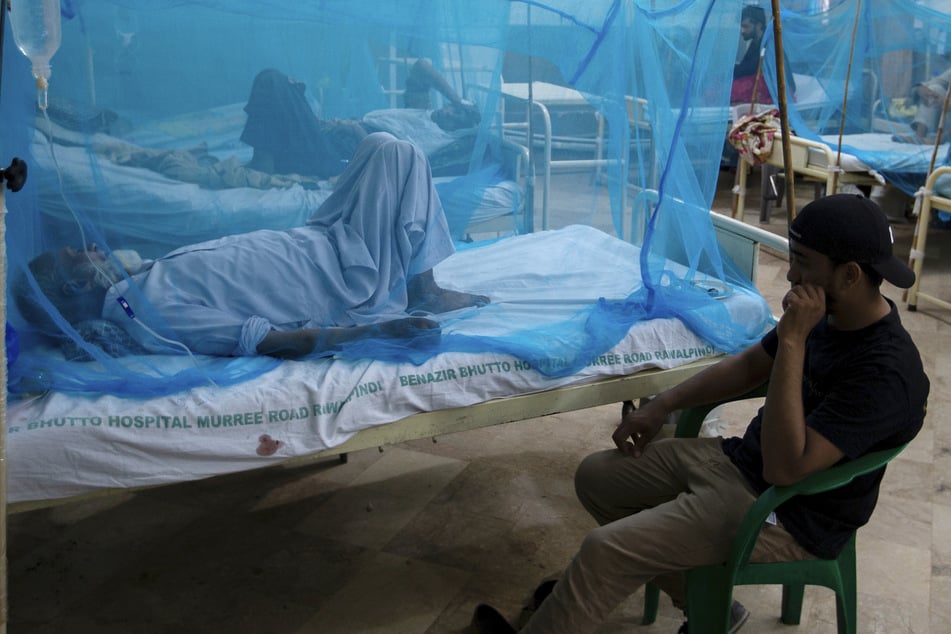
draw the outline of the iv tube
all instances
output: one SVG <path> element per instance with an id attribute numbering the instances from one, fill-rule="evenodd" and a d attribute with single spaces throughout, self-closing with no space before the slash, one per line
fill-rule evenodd
<path id="1" fill-rule="evenodd" d="M 15 43 L 20 50 L 32 63 L 33 74 L 36 79 L 38 106 L 45 111 L 47 107 L 47 90 L 51 72 L 50 60 L 60 46 L 61 36 L 60 0 L 10 0 L 10 12 L 11 26 Z"/>

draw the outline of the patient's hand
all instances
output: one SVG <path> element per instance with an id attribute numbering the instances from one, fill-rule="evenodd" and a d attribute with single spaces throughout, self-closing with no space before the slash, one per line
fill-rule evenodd
<path id="1" fill-rule="evenodd" d="M 896 134 L 892 136 L 892 140 L 899 143 L 923 144 L 929 141 L 926 138 L 911 134 Z"/>
<path id="2" fill-rule="evenodd" d="M 360 338 L 375 337 L 406 339 L 413 338 L 423 334 L 438 334 L 440 327 L 438 323 L 432 320 L 420 317 L 408 317 L 388 321 L 365 327 L 367 332 Z"/>
<path id="3" fill-rule="evenodd" d="M 394 339 L 403 339 L 413 343 L 430 342 L 439 338 L 441 333 L 440 327 L 437 322 L 421 317 L 407 317 L 364 326 L 311 328 L 286 331 L 270 331 L 256 347 L 258 354 L 284 358 L 296 358 L 312 354 L 339 350 L 340 346 L 348 342 L 371 338 Z"/>

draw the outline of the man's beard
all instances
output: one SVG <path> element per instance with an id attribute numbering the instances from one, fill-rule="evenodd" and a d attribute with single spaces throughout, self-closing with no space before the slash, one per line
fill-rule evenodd
<path id="1" fill-rule="evenodd" d="M 84 262 L 80 264 L 78 273 L 84 278 L 91 279 L 96 286 L 104 289 L 108 289 L 123 279 L 123 275 L 110 258 L 96 265 L 89 261 Z M 133 275 L 141 270 L 143 266 L 143 260 L 135 250 L 113 250 L 112 255 L 129 275 Z"/>

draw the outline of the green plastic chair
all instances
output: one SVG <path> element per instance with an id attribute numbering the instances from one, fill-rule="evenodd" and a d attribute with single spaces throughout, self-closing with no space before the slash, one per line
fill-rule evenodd
<path id="1" fill-rule="evenodd" d="M 895 448 L 870 453 L 857 459 L 812 475 L 791 486 L 773 486 L 763 492 L 747 513 L 738 531 L 728 560 L 721 564 L 697 567 L 687 572 L 688 621 L 692 631 L 705 634 L 728 631 L 734 585 L 783 585 L 781 619 L 784 624 L 799 625 L 805 585 L 817 585 L 830 588 L 836 592 L 838 634 L 854 634 L 857 630 L 857 596 L 855 534 L 853 534 L 837 558 L 765 563 L 750 563 L 749 559 L 768 514 L 794 495 L 818 493 L 840 487 L 856 477 L 884 466 L 904 449 L 906 444 Z M 705 415 L 719 403 L 683 412 L 678 423 L 677 437 L 696 436 Z M 654 623 L 658 608 L 660 590 L 650 582 L 645 588 L 645 603 L 642 624 Z M 739 398 L 749 398 L 765 394 L 765 386 Z"/>

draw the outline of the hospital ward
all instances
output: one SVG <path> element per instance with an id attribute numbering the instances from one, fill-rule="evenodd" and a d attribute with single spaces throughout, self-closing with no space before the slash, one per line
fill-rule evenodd
<path id="1" fill-rule="evenodd" d="M 951 633 L 951 426 L 951 356 L 951 11 L 943 0 L 152 0 L 0 0 L 0 236 L 5 327 L 0 441 L 0 633 L 314 634 L 931 633 Z"/>

